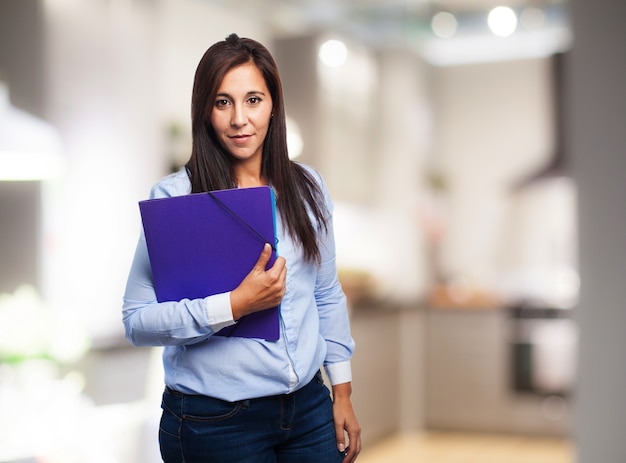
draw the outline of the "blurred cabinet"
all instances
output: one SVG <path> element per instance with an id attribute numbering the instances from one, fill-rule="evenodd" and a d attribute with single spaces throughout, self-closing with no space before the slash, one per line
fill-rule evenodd
<path id="1" fill-rule="evenodd" d="M 422 350 L 423 311 L 413 307 L 391 307 L 359 307 L 351 314 L 351 328 L 356 347 L 352 361 L 353 381 L 353 402 L 362 430 L 362 438 L 365 445 L 387 436 L 406 430 L 422 429 Z"/>
<path id="2" fill-rule="evenodd" d="M 512 382 L 513 375 L 512 322 L 505 310 L 460 310 L 426 310 L 424 317 L 424 420 L 426 429 L 535 434 L 540 435 L 567 435 L 570 429 L 571 413 L 569 402 L 560 396 L 515 391 Z"/>

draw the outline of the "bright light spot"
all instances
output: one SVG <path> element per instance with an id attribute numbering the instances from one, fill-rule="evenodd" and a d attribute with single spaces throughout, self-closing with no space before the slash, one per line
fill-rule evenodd
<path id="1" fill-rule="evenodd" d="M 431 23 L 431 27 L 434 33 L 437 37 L 444 38 L 449 38 L 453 37 L 456 33 L 458 25 L 456 17 L 452 14 L 448 12 L 439 12 L 432 17 Z"/>
<path id="2" fill-rule="evenodd" d="M 332 67 L 339 67 L 346 63 L 348 51 L 346 45 L 342 41 L 336 40 L 328 40 L 320 46 L 318 55 L 320 60 L 327 66 Z"/>
<path id="3" fill-rule="evenodd" d="M 31 152 L 5 151 L 0 150 L 0 180 L 9 181 L 19 181 L 42 180 L 53 177 L 58 174 L 61 168 L 60 159 L 52 153 L 38 152 Z"/>
<path id="4" fill-rule="evenodd" d="M 294 159 L 301 155 L 303 148 L 303 140 L 300 131 L 299 127 L 295 121 L 291 118 L 287 116 L 286 119 L 287 139 L 288 151 L 290 159 Z"/>
<path id="5" fill-rule="evenodd" d="M 494 34 L 503 37 L 507 37 L 514 33 L 517 26 L 517 17 L 514 11 L 508 7 L 499 6 L 491 10 L 488 15 L 488 23 L 489 27 Z"/>

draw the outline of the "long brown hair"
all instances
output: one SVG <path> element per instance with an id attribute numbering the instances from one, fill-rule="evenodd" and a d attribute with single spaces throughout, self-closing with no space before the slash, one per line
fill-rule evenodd
<path id="1" fill-rule="evenodd" d="M 270 52 L 261 44 L 251 39 L 239 37 L 232 33 L 223 41 L 217 42 L 206 51 L 196 70 L 192 95 L 192 153 L 186 167 L 191 183 L 193 193 L 232 188 L 236 187 L 231 155 L 223 148 L 217 139 L 211 123 L 211 114 L 218 89 L 226 73 L 233 68 L 246 63 L 253 63 L 260 71 L 270 92 L 273 104 L 273 115 L 263 147 L 261 175 L 269 181 L 276 193 L 278 210 L 289 234 L 301 247 L 306 261 L 319 262 L 320 252 L 316 238 L 318 231 L 327 231 L 327 212 L 322 191 L 310 173 L 297 163 L 289 160 L 286 138 L 286 121 L 282 86 L 277 66 Z"/>

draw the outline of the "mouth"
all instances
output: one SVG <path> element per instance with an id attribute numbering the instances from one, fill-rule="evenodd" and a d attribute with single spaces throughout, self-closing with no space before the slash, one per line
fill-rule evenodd
<path id="1" fill-rule="evenodd" d="M 244 135 L 237 135 L 229 136 L 230 139 L 236 144 L 243 144 L 248 141 L 251 137 L 251 135 L 247 135 L 243 134 Z"/>

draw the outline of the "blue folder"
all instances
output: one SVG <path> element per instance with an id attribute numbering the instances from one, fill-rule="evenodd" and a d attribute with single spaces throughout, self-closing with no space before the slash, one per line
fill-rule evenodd
<path id="1" fill-rule="evenodd" d="M 273 246 L 273 250 L 267 268 L 271 267 L 276 259 L 276 217 L 274 193 L 270 187 L 253 187 L 191 194 L 183 196 L 146 200 L 139 203 L 158 302 L 200 298 L 234 290 L 251 270 L 257 261 L 266 242 Z M 279 323 L 278 306 L 241 317 L 237 324 L 221 329 L 216 335 L 255 338 L 276 341 L 279 337 Z"/>

